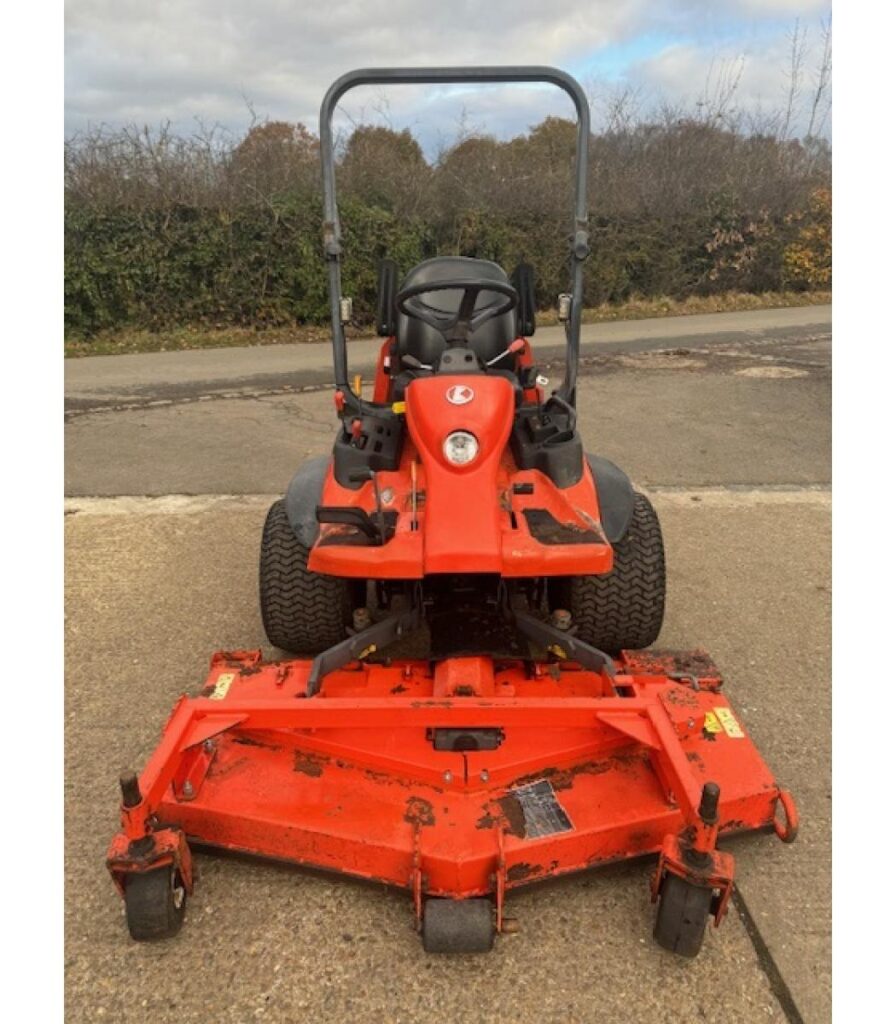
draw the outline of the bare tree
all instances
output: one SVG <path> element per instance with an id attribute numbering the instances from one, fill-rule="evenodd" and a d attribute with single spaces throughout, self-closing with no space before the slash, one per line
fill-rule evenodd
<path id="1" fill-rule="evenodd" d="M 815 85 L 807 134 L 810 140 L 822 132 L 830 112 L 831 104 L 830 88 L 832 72 L 832 42 L 831 19 L 826 19 L 822 24 L 822 45 L 821 54 L 815 76 Z"/>
<path id="2" fill-rule="evenodd" d="M 807 30 L 801 26 L 797 18 L 789 38 L 790 44 L 789 65 L 787 75 L 786 97 L 780 133 L 781 139 L 789 137 L 802 86 L 807 34 Z"/>
<path id="3" fill-rule="evenodd" d="M 704 121 L 711 124 L 724 123 L 731 118 L 733 104 L 738 90 L 745 66 L 746 58 L 742 54 L 732 59 L 722 60 L 717 65 L 715 60 L 711 61 L 706 77 L 702 96 L 697 105 Z"/>

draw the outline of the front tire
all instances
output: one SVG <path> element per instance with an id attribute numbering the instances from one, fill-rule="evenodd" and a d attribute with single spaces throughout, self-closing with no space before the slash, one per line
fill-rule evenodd
<path id="1" fill-rule="evenodd" d="M 185 916 L 187 897 L 186 889 L 179 873 L 171 864 L 143 872 L 130 874 L 126 877 L 124 894 L 127 924 L 131 937 L 137 941 L 153 941 L 170 937 L 180 930 Z"/>
<path id="2" fill-rule="evenodd" d="M 662 882 L 654 932 L 654 938 L 660 946 L 680 956 L 691 958 L 696 957 L 702 947 L 707 923 L 712 907 L 714 893 L 712 889 L 695 885 L 676 875 L 668 874 Z"/>
<path id="3" fill-rule="evenodd" d="M 346 639 L 346 626 L 351 622 L 351 593 L 349 583 L 344 579 L 313 573 L 308 567 L 309 550 L 297 538 L 287 516 L 285 501 L 281 498 L 270 507 L 264 527 L 261 545 L 259 579 L 261 615 L 267 637 L 271 644 L 289 653 L 317 654 Z"/>
<path id="4" fill-rule="evenodd" d="M 568 608 L 582 640 L 604 652 L 615 655 L 624 649 L 642 649 L 651 646 L 657 639 L 663 622 L 665 603 L 665 561 L 662 534 L 655 510 L 646 495 L 636 493 L 632 518 L 626 535 L 614 545 L 614 566 L 609 574 L 575 577 L 561 581 L 553 591 L 551 606 Z"/>
<path id="5" fill-rule="evenodd" d="M 443 954 L 472 954 L 489 952 L 493 948 L 495 934 L 494 907 L 487 898 L 452 899 L 429 898 L 424 901 L 422 927 L 423 948 L 425 952 Z"/>

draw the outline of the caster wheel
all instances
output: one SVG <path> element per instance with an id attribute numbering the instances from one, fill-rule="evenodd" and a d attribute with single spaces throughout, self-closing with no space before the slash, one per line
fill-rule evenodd
<path id="1" fill-rule="evenodd" d="M 703 941 L 708 917 L 714 897 L 714 891 L 710 888 L 695 885 L 674 874 L 667 874 L 661 885 L 656 921 L 653 935 L 658 944 L 664 948 L 684 957 L 695 957 L 700 951 Z"/>
<path id="2" fill-rule="evenodd" d="M 131 937 L 138 941 L 148 941 L 170 937 L 178 932 L 183 922 L 186 910 L 187 892 L 179 873 L 171 864 L 164 867 L 128 876 L 125 888 L 125 903 L 127 924 Z"/>
<path id="3" fill-rule="evenodd" d="M 494 909 L 490 900 L 483 898 L 459 900 L 431 898 L 425 901 L 423 912 L 422 937 L 424 950 L 428 953 L 455 953 L 460 954 L 485 953 L 492 949 L 495 934 Z"/>

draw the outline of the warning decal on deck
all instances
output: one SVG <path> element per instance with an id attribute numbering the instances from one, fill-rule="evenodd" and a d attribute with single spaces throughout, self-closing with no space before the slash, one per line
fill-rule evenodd
<path id="1" fill-rule="evenodd" d="M 725 707 L 717 707 L 714 709 L 716 717 L 727 735 L 731 738 L 744 738 L 745 734 L 729 708 Z"/>
<path id="2" fill-rule="evenodd" d="M 546 779 L 511 791 L 523 812 L 525 823 L 525 838 L 530 839 L 571 831 L 573 826 L 565 811 L 558 801 L 552 785 Z"/>
<path id="3" fill-rule="evenodd" d="M 712 734 L 718 733 L 722 731 L 722 727 L 716 715 L 713 711 L 708 711 L 705 715 L 703 728 L 704 732 Z"/>
<path id="4" fill-rule="evenodd" d="M 236 673 L 230 672 L 226 672 L 219 675 L 212 691 L 209 695 L 209 699 L 220 700 L 225 697 L 236 677 Z"/>

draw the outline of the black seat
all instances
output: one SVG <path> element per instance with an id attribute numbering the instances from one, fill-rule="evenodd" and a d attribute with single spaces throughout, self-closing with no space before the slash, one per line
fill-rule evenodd
<path id="1" fill-rule="evenodd" d="M 491 261 L 455 256 L 443 256 L 421 262 L 408 273 L 401 287 L 452 280 L 470 280 L 487 279 L 509 284 L 509 279 L 501 267 Z M 427 365 L 437 366 L 446 343 L 440 333 L 420 320 L 397 313 L 397 337 L 400 353 L 410 355 Z M 516 313 L 512 310 L 483 324 L 470 336 L 470 344 L 482 361 L 487 362 L 502 353 L 516 336 Z M 416 301 L 426 305 L 434 314 L 445 313 L 446 322 L 458 312 L 463 293 L 458 289 L 420 295 Z M 475 307 L 477 311 L 504 302 L 505 296 L 483 290 L 479 295 Z M 509 369 L 513 366 L 513 355 L 496 364 L 496 368 Z"/>

